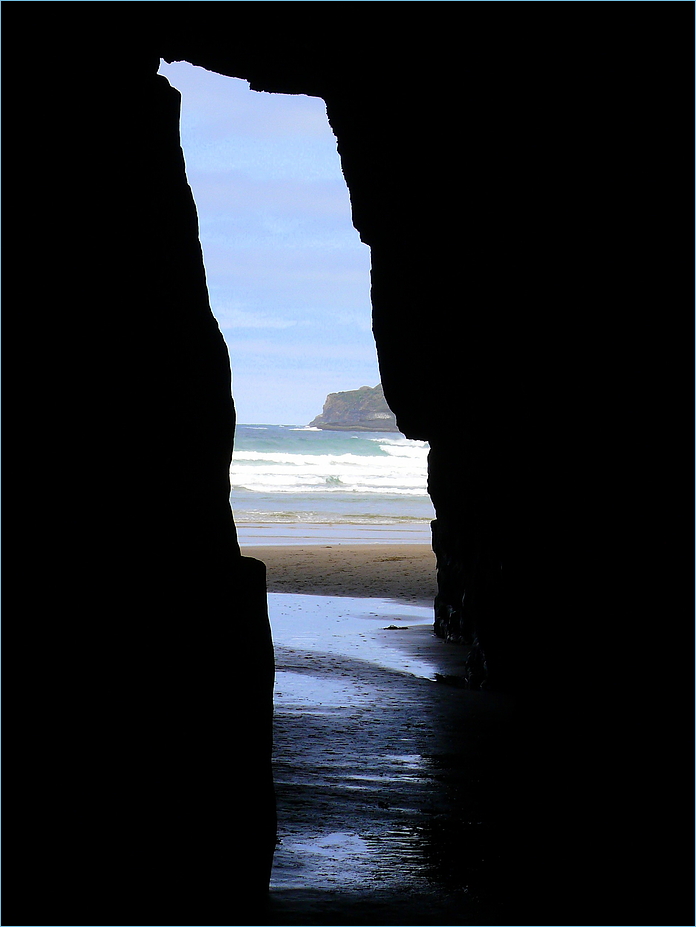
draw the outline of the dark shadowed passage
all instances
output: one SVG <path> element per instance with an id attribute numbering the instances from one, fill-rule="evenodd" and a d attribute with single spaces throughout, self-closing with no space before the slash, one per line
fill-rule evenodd
<path id="1" fill-rule="evenodd" d="M 506 789 L 499 768 L 513 769 L 515 758 L 499 755 L 492 763 L 491 742 L 507 743 L 513 708 L 503 694 L 486 695 L 463 688 L 465 653 L 460 646 L 445 643 L 432 633 L 432 609 L 410 605 L 401 600 L 274 594 L 268 595 L 276 657 L 274 762 L 279 831 L 271 883 L 269 923 L 320 924 L 431 924 L 498 923 L 505 910 L 495 888 L 504 867 L 510 865 L 509 846 L 500 847 L 500 837 L 506 826 Z"/>

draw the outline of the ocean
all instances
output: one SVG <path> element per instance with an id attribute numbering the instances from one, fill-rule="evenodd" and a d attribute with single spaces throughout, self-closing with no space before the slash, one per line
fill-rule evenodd
<path id="1" fill-rule="evenodd" d="M 241 547 L 268 544 L 376 543 L 431 543 L 430 521 L 436 516 L 426 488 L 428 443 L 409 439 L 398 433 L 338 432 L 297 425 L 243 424 L 236 427 L 234 452 L 230 470 L 232 507 Z"/>

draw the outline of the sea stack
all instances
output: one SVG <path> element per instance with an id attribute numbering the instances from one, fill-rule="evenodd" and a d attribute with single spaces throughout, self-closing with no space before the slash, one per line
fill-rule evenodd
<path id="1" fill-rule="evenodd" d="M 395 414 L 388 408 L 381 383 L 373 388 L 364 385 L 360 389 L 329 394 L 324 404 L 322 413 L 313 419 L 310 425 L 324 430 L 349 431 L 398 432 Z"/>

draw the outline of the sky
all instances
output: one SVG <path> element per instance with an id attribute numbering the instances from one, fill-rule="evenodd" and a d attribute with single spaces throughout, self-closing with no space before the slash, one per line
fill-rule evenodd
<path id="1" fill-rule="evenodd" d="M 352 225 L 348 190 L 341 172 L 340 160 L 322 98 L 253 92 L 246 81 L 222 76 L 185 63 L 162 64 L 159 71 L 182 95 L 181 136 L 188 180 L 196 203 L 211 307 L 230 351 L 238 423 L 305 424 L 321 412 L 327 393 L 377 385 L 379 374 L 370 316 L 370 252 Z"/>

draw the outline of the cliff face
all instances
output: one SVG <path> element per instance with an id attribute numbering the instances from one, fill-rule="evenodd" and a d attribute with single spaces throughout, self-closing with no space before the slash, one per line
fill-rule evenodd
<path id="1" fill-rule="evenodd" d="M 373 388 L 363 386 L 356 390 L 328 394 L 322 413 L 314 418 L 310 425 L 324 430 L 398 432 L 395 415 L 389 408 L 384 397 L 383 385 L 379 384 Z"/>

